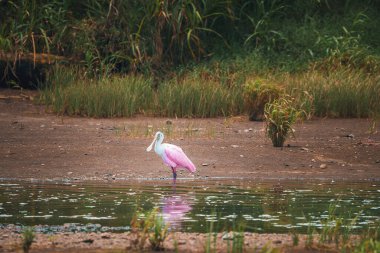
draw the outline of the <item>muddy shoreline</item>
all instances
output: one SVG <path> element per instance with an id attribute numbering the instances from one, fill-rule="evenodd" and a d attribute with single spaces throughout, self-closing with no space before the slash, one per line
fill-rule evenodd
<path id="1" fill-rule="evenodd" d="M 161 130 L 168 134 L 164 141 L 181 146 L 197 167 L 196 179 L 221 178 L 239 178 L 261 180 L 291 179 L 296 180 L 376 180 L 380 179 L 380 131 L 378 123 L 374 129 L 372 119 L 316 119 L 297 124 L 295 128 L 295 135 L 286 142 L 284 148 L 274 148 L 269 139 L 264 136 L 264 122 L 250 122 L 245 116 L 229 118 L 207 119 L 176 119 L 143 117 L 107 119 L 79 118 L 54 115 L 46 111 L 45 107 L 36 105 L 29 98 L 33 95 L 0 94 L 0 178 L 7 179 L 68 180 L 92 181 L 97 180 L 119 180 L 170 179 L 171 172 L 153 152 L 147 153 L 145 149 L 151 142 L 155 131 Z M 178 175 L 179 179 L 192 177 L 184 171 Z"/>
<path id="2" fill-rule="evenodd" d="M 319 237 L 315 235 L 310 245 L 306 246 L 307 235 L 297 235 L 299 240 L 296 246 L 294 243 L 294 235 L 288 234 L 262 234 L 245 232 L 241 234 L 231 232 L 227 233 L 217 233 L 213 234 L 199 233 L 170 232 L 163 244 L 164 252 L 186 252 L 197 253 L 205 252 L 208 246 L 212 252 L 227 252 L 233 250 L 233 238 L 239 236 L 244 238 L 241 244 L 245 252 L 254 252 L 271 248 L 280 250 L 277 252 L 338 252 L 333 243 L 321 245 L 318 243 Z M 37 233 L 31 247 L 30 252 L 81 252 L 84 250 L 88 252 L 158 252 L 151 249 L 151 245 L 147 239 L 144 245 L 139 245 L 140 238 L 134 232 L 114 233 L 99 233 L 68 232 L 59 234 L 47 234 Z M 8 225 L 7 227 L 0 229 L 0 252 L 22 252 L 22 235 L 14 229 L 13 225 Z M 356 236 L 352 236 L 351 241 L 353 242 L 359 238 Z"/>
<path id="3" fill-rule="evenodd" d="M 171 184 L 171 172 L 153 152 L 148 153 L 144 150 L 151 143 L 155 130 L 161 130 L 168 134 L 164 141 L 181 146 L 195 164 L 198 170 L 194 177 L 185 172 L 179 172 L 177 184 L 190 184 L 196 182 L 219 180 L 229 180 L 254 182 L 295 180 L 307 182 L 316 180 L 327 181 L 380 181 L 380 130 L 378 123 L 374 128 L 372 119 L 315 119 L 295 125 L 295 138 L 290 138 L 285 144 L 285 148 L 274 148 L 264 134 L 264 124 L 260 122 L 250 122 L 246 116 L 212 119 L 177 119 L 144 117 L 108 119 L 100 119 L 58 116 L 47 111 L 45 107 L 37 105 L 32 102 L 35 92 L 0 90 L 0 182 L 19 181 L 64 183 L 69 182 L 117 184 L 129 183 L 144 184 L 154 182 Z M 62 252 L 68 249 L 72 252 L 77 252 L 83 249 L 102 252 L 106 249 L 132 250 L 131 241 L 127 238 L 129 233 L 62 233 L 54 236 L 38 233 L 31 252 Z M 286 245 L 292 245 L 292 235 L 261 234 L 245 233 L 247 246 L 270 244 L 275 247 L 281 247 L 284 252 L 316 252 L 305 250 L 304 246 L 288 250 Z M 206 234 L 193 234 L 179 233 L 174 235 L 177 239 L 180 252 L 204 252 Z M 9 225 L 0 229 L 0 252 L 20 251 L 21 234 Z M 169 250 L 174 250 L 174 237 L 166 242 Z M 226 245 L 226 241 L 221 239 L 221 245 Z"/>

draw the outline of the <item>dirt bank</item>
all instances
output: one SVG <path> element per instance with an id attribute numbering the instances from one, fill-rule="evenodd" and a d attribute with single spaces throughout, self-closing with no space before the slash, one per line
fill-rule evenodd
<path id="1" fill-rule="evenodd" d="M 171 178 L 171 170 L 165 167 L 158 156 L 145 150 L 152 140 L 155 131 L 161 130 L 166 133 L 166 141 L 181 146 L 199 169 L 195 177 L 201 180 L 220 177 L 242 178 L 254 180 L 272 179 L 277 180 L 295 179 L 316 180 L 380 180 L 380 134 L 379 127 L 373 128 L 372 121 L 367 119 L 316 119 L 296 125 L 295 138 L 289 139 L 284 148 L 274 148 L 264 134 L 264 124 L 260 122 L 251 122 L 245 117 L 210 119 L 175 119 L 142 117 L 111 119 L 99 119 L 59 116 L 45 111 L 45 107 L 36 105 L 31 99 L 37 93 L 5 90 L 0 90 L 0 179 L 79 180 L 103 180 L 119 182 L 126 180 L 134 180 Z M 38 234 L 32 246 L 32 252 L 77 252 L 81 251 L 102 252 L 134 249 L 133 240 L 130 233 L 63 233 L 52 235 Z M 244 248 L 251 248 L 267 246 L 282 248 L 281 252 L 318 252 L 313 249 L 306 250 L 303 244 L 298 247 L 286 246 L 292 244 L 292 235 L 262 234 L 245 233 Z M 172 233 L 165 242 L 165 249 L 174 251 L 176 243 L 180 252 L 204 252 L 208 234 Z M 22 240 L 20 233 L 12 224 L 0 229 L 0 252 L 19 251 Z M 221 239 L 224 235 L 218 234 L 217 252 L 225 252 L 229 241 Z M 181 183 L 181 178 L 189 177 L 188 173 L 181 173 L 176 184 Z M 322 252 L 330 252 L 329 248 L 323 248 Z M 305 240 L 304 236 L 300 236 L 301 241 Z"/>
<path id="2" fill-rule="evenodd" d="M 244 117 L 209 119 L 176 119 L 143 117 L 108 119 L 80 118 L 61 116 L 45 112 L 45 107 L 36 105 L 30 99 L 36 93 L 16 91 L 0 90 L 0 178 L 38 179 L 109 180 L 117 180 L 151 178 L 171 178 L 171 172 L 153 152 L 149 153 L 145 150 L 152 140 L 155 131 L 159 129 L 164 130 L 167 134 L 165 141 L 181 146 L 198 168 L 197 178 L 218 177 L 238 177 L 256 179 L 289 179 L 380 180 L 380 134 L 379 127 L 371 129 L 372 121 L 368 119 L 316 119 L 295 125 L 295 137 L 288 140 L 285 148 L 274 148 L 264 134 L 264 124 L 260 122 L 251 122 Z M 184 173 L 178 177 L 188 177 L 188 173 Z"/>
<path id="3" fill-rule="evenodd" d="M 220 233 L 210 234 L 188 233 L 173 232 L 168 235 L 163 244 L 164 252 L 180 252 L 197 253 L 206 252 L 206 248 L 209 247 L 209 252 L 238 252 L 239 247 L 244 248 L 244 252 L 301 252 L 305 253 L 314 252 L 340 252 L 333 243 L 320 245 L 318 236 L 314 235 L 312 239 L 306 247 L 307 235 L 296 235 L 299 241 L 295 246 L 294 241 L 294 235 L 286 234 L 274 234 L 240 233 Z M 152 245 L 146 239 L 146 243 L 140 245 L 141 236 L 131 232 L 119 233 L 73 233 L 70 232 L 62 234 L 36 234 L 30 250 L 31 253 L 36 252 L 97 252 L 101 253 L 112 252 L 158 252 L 150 250 Z M 21 246 L 23 242 L 22 235 L 14 230 L 14 226 L 10 225 L 0 230 L 0 252 L 22 252 Z M 264 249 L 277 248 L 277 251 L 266 251 Z M 236 239 L 234 245 L 234 237 L 239 238 L 245 238 L 240 241 Z M 352 236 L 352 243 L 359 238 Z"/>

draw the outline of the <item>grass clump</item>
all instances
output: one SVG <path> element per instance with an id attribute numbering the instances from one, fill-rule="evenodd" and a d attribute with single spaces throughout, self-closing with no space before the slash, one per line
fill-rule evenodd
<path id="1" fill-rule="evenodd" d="M 162 215 L 159 212 L 159 208 L 155 208 L 145 214 L 141 214 L 137 212 L 131 222 L 132 232 L 136 234 L 135 244 L 139 249 L 143 249 L 147 240 L 149 241 L 150 245 L 153 250 L 164 250 L 163 244 L 168 234 L 168 226 L 165 222 Z"/>
<path id="2" fill-rule="evenodd" d="M 282 147 L 286 139 L 289 135 L 293 133 L 293 129 L 292 126 L 299 118 L 301 114 L 301 111 L 294 107 L 292 99 L 288 96 L 284 96 L 276 100 L 271 103 L 266 103 L 264 110 L 264 115 L 266 122 L 266 134 L 271 140 L 274 147 Z"/>
<path id="3" fill-rule="evenodd" d="M 369 229 L 366 233 L 361 236 L 361 240 L 357 244 L 353 246 L 350 252 L 357 253 L 365 253 L 369 252 L 372 253 L 380 252 L 380 228 L 378 225 L 377 227 Z"/>
<path id="4" fill-rule="evenodd" d="M 298 246 L 299 242 L 299 234 L 293 231 L 291 234 L 292 238 L 292 245 L 294 246 Z"/>
<path id="5" fill-rule="evenodd" d="M 327 217 L 321 220 L 321 225 L 322 223 L 319 240 L 321 244 L 334 242 L 337 248 L 339 248 L 342 239 L 343 246 L 347 244 L 349 241 L 353 226 L 356 222 L 357 218 L 355 218 L 349 222 L 349 220 L 343 218 L 336 215 L 337 208 L 337 204 L 333 203 L 335 204 L 330 204 Z"/>
<path id="6" fill-rule="evenodd" d="M 264 108 L 266 104 L 271 102 L 274 100 L 279 98 L 282 91 L 279 86 L 264 80 L 260 79 L 255 79 L 253 80 L 248 80 L 244 87 L 244 100 L 247 112 L 251 121 L 260 121 L 264 119 Z"/>
<path id="7" fill-rule="evenodd" d="M 290 94 L 298 99 L 300 104 L 304 103 L 314 115 L 318 116 L 339 117 L 369 117 L 380 113 L 380 102 L 379 98 L 380 90 L 380 75 L 371 75 L 359 70 L 353 70 L 346 68 L 340 68 L 326 73 L 319 71 L 310 70 L 302 73 L 291 75 L 284 75 L 283 77 L 286 84 L 286 88 Z M 302 92 L 307 92 L 308 96 L 302 98 Z"/>
<path id="8" fill-rule="evenodd" d="M 28 253 L 31 246 L 35 237 L 35 236 L 34 232 L 32 228 L 27 227 L 27 228 L 24 229 L 22 233 L 23 241 L 22 247 L 24 252 Z"/>
<path id="9" fill-rule="evenodd" d="M 380 252 L 380 241 L 372 238 L 369 238 L 362 241 L 354 248 L 352 252 L 355 253 L 372 253 Z"/>
<path id="10" fill-rule="evenodd" d="M 238 88 L 228 88 L 212 80 L 205 81 L 200 78 L 186 78 L 182 81 L 177 83 L 172 81 L 162 84 L 159 88 L 156 94 L 157 108 L 153 113 L 161 116 L 178 117 L 198 117 L 202 118 L 209 117 L 226 116 L 238 114 L 242 112 L 241 90 Z"/>
<path id="11" fill-rule="evenodd" d="M 174 78 L 162 83 L 157 89 L 153 87 L 153 79 L 144 77 L 140 75 L 115 76 L 101 79 L 91 79 L 84 76 L 79 70 L 73 69 L 62 70 L 58 68 L 48 77 L 48 83 L 41 93 L 40 102 L 50 105 L 53 111 L 60 114 L 96 117 L 131 117 L 137 114 L 153 115 L 173 117 L 196 117 L 201 118 L 236 115 L 243 112 L 243 105 L 240 87 L 227 87 L 213 80 L 206 80 L 201 77 L 185 76 L 181 82 Z"/>
<path id="12" fill-rule="evenodd" d="M 149 109 L 152 104 L 153 98 L 153 92 L 150 86 L 151 80 L 139 76 L 130 75 L 125 77 L 119 77 L 115 76 L 111 78 L 98 80 L 84 79 L 73 80 L 67 83 L 60 83 L 60 80 L 53 80 L 52 85 L 43 90 L 40 101 L 52 106 L 53 111 L 60 114 L 75 115 L 95 117 L 119 117 L 123 116 L 130 117 L 145 110 Z"/>
<path id="13" fill-rule="evenodd" d="M 240 231 L 233 231 L 230 236 L 232 237 L 230 238 L 228 238 L 227 241 L 227 252 L 234 253 L 240 253 L 244 252 L 244 231 L 242 230 Z M 232 240 L 232 245 L 230 245 L 229 240 Z"/>

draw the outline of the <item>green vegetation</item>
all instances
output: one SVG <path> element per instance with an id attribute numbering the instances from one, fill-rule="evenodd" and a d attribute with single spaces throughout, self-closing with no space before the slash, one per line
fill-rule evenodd
<path id="1" fill-rule="evenodd" d="M 180 83 L 173 84 L 173 80 L 163 83 L 156 90 L 152 86 L 152 79 L 144 77 L 140 75 L 130 75 L 122 77 L 114 76 L 109 78 L 95 79 L 80 79 L 79 75 L 72 69 L 66 73 L 57 67 L 56 70 L 57 74 L 52 73 L 48 76 L 57 85 L 49 85 L 41 91 L 40 102 L 52 105 L 53 111 L 60 114 L 88 116 L 93 117 L 112 117 L 123 116 L 130 117 L 140 113 L 148 115 L 152 115 L 176 117 L 210 117 L 225 116 L 242 113 L 243 109 L 240 89 L 229 89 L 220 85 L 216 82 L 206 81 L 199 79 L 187 79 Z M 77 74 L 78 78 L 70 79 Z M 63 81 L 57 80 L 57 77 L 63 79 Z"/>
<path id="2" fill-rule="evenodd" d="M 35 237 L 35 236 L 34 232 L 32 228 L 27 227 L 27 228 L 24 229 L 22 233 L 23 241 L 22 247 L 24 252 L 29 252 L 29 250 L 32 244 Z"/>
<path id="3" fill-rule="evenodd" d="M 227 252 L 234 253 L 240 253 L 244 252 L 244 231 L 242 230 L 240 231 L 233 231 L 232 234 L 232 245 L 229 245 L 229 240 L 227 240 Z"/>
<path id="4" fill-rule="evenodd" d="M 352 233 L 353 226 L 356 224 L 358 216 L 353 219 L 340 217 L 336 215 L 337 204 L 330 204 L 327 217 L 321 221 L 322 226 L 320 233 L 319 242 L 322 244 L 335 242 L 336 248 L 338 248 L 341 246 L 344 248 L 349 244 L 349 240 Z"/>
<path id="5" fill-rule="evenodd" d="M 379 239 L 369 238 L 362 240 L 359 244 L 355 246 L 352 252 L 355 253 L 375 253 L 380 252 L 380 243 Z"/>
<path id="6" fill-rule="evenodd" d="M 302 73 L 284 77 L 287 89 L 292 96 L 299 97 L 305 95 L 300 91 L 306 91 L 308 95 L 300 98 L 298 104 L 303 104 L 304 109 L 318 116 L 341 117 L 369 117 L 380 113 L 380 100 L 377 98 L 380 93 L 380 75 L 370 75 L 361 70 L 353 70 L 346 68 L 340 68 L 338 69 L 332 69 L 327 73 L 315 71 L 309 71 Z"/>
<path id="7" fill-rule="evenodd" d="M 176 82 L 172 81 L 161 84 L 156 94 L 157 95 L 156 102 L 157 104 L 154 108 L 158 111 L 153 113 L 161 116 L 178 117 L 212 117 L 233 115 L 242 112 L 241 101 L 240 102 L 241 92 L 239 89 L 227 88 L 214 81 L 207 80 L 203 80 L 200 78 L 187 78 L 181 82 Z"/>
<path id="8" fill-rule="evenodd" d="M 136 212 L 133 219 L 132 218 L 131 224 L 132 232 L 136 235 L 135 244 L 137 248 L 141 250 L 144 249 L 145 243 L 148 238 L 150 245 L 152 249 L 158 251 L 163 249 L 163 244 L 168 234 L 168 224 L 165 224 L 162 214 L 160 214 L 158 208 L 155 208 L 145 214 L 143 214 Z"/>
<path id="9" fill-rule="evenodd" d="M 254 80 L 247 80 L 247 81 L 244 87 L 244 94 L 246 109 L 248 112 L 250 120 L 263 120 L 264 116 L 264 108 L 266 104 L 271 102 L 274 100 L 279 98 L 282 92 L 279 86 L 274 84 L 269 83 L 266 81 L 258 79 Z"/>
<path id="10" fill-rule="evenodd" d="M 108 117 L 125 116 L 130 117 L 143 111 L 140 110 L 148 109 L 153 103 L 153 91 L 150 87 L 150 80 L 139 76 L 127 76 L 122 78 L 115 76 L 111 78 L 106 78 L 99 80 L 86 80 L 76 79 L 67 84 L 53 85 L 46 87 L 41 93 L 41 102 L 52 105 L 52 109 L 59 114 L 76 115 L 95 117 Z"/>
<path id="11" fill-rule="evenodd" d="M 142 2 L 113 0 L 55 1 L 16 1 L 8 0 L 0 3 L 0 47 L 1 86 L 12 87 L 37 87 L 42 89 L 41 101 L 51 107 L 55 112 L 63 114 L 102 117 L 131 116 L 139 114 L 179 117 L 216 117 L 248 113 L 252 119 L 259 118 L 265 104 L 278 96 L 267 94 L 264 89 L 282 90 L 295 99 L 295 108 L 302 108 L 310 116 L 347 117 L 376 117 L 380 112 L 380 103 L 378 97 L 380 89 L 380 35 L 377 31 L 380 24 L 380 7 L 377 0 L 356 1 L 344 0 L 332 1 L 302 0 L 292 1 L 286 0 L 224 1 L 220 0 L 188 1 L 183 0 Z M 258 82 L 272 87 L 254 87 Z"/>
<path id="12" fill-rule="evenodd" d="M 308 227 L 305 242 L 305 248 L 308 249 L 319 250 L 317 249 L 325 250 L 329 248 L 334 242 L 336 251 L 345 252 L 352 252 L 356 253 L 367 252 L 378 252 L 380 248 L 379 237 L 380 231 L 378 223 L 369 225 L 368 231 L 359 235 L 355 233 L 354 228 L 357 223 L 360 212 L 353 218 L 349 215 L 337 215 L 338 204 L 335 202 L 330 204 L 327 213 L 327 215 L 320 220 L 321 227 L 317 229 L 314 225 L 310 224 Z M 319 240 L 318 245 L 314 245 L 314 237 Z M 294 233 L 293 235 L 293 246 L 298 244 L 298 239 L 295 245 Z M 332 247 L 330 251 L 333 251 Z"/>
<path id="13" fill-rule="evenodd" d="M 265 105 L 264 111 L 264 115 L 266 123 L 266 134 L 271 140 L 274 147 L 282 147 L 286 139 L 289 135 L 293 133 L 292 125 L 300 118 L 302 111 L 298 110 L 292 105 L 293 101 L 290 97 L 285 96 Z"/>
<path id="14" fill-rule="evenodd" d="M 208 231 L 205 247 L 205 252 L 207 253 L 216 252 L 216 246 L 217 236 L 217 232 L 214 231 L 214 227 L 215 223 L 214 221 L 210 221 L 209 224 L 209 233 Z"/>
<path id="15" fill-rule="evenodd" d="M 291 236 L 292 234 L 292 240 L 293 244 L 291 245 L 295 246 L 298 246 L 299 242 L 299 234 L 295 232 L 292 232 Z"/>

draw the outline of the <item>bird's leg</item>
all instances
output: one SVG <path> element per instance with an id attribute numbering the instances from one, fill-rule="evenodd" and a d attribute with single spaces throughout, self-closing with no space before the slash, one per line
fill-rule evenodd
<path id="1" fill-rule="evenodd" d="M 174 168 L 172 166 L 173 178 L 173 183 L 175 184 L 177 176 L 177 174 Z"/>

